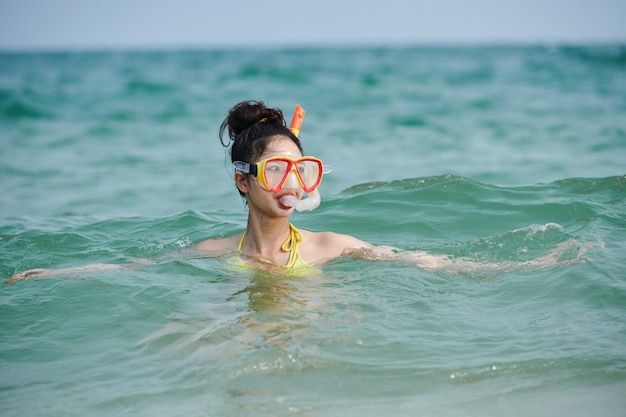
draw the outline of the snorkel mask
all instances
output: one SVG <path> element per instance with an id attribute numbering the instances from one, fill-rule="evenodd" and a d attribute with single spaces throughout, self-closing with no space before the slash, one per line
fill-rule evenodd
<path id="1" fill-rule="evenodd" d="M 321 160 L 310 156 L 295 158 L 277 156 L 262 160 L 254 164 L 238 161 L 233 163 L 235 170 L 250 174 L 256 177 L 264 188 L 272 192 L 279 192 L 286 184 L 289 188 L 300 186 L 307 194 L 307 198 L 301 200 L 291 195 L 287 195 L 281 198 L 281 203 L 298 211 L 313 210 L 320 205 L 321 199 L 318 188 L 322 180 L 323 174 L 331 172 L 330 167 L 324 166 Z M 304 109 L 297 104 L 295 110 L 289 130 L 298 138 L 305 113 Z"/>

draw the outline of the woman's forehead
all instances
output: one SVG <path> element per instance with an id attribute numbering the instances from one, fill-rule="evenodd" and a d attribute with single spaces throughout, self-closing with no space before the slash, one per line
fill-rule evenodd
<path id="1" fill-rule="evenodd" d="M 301 157 L 302 153 L 298 147 L 291 139 L 279 137 L 270 141 L 267 145 L 261 157 L 265 158 L 273 156 L 280 156 Z"/>

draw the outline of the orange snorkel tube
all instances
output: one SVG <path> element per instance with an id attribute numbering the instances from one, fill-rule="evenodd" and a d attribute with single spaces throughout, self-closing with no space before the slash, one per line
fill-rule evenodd
<path id="1" fill-rule="evenodd" d="M 305 111 L 300 105 L 296 105 L 294 113 L 289 130 L 297 137 L 299 137 L 299 135 L 303 120 L 304 117 L 306 112 Z"/>

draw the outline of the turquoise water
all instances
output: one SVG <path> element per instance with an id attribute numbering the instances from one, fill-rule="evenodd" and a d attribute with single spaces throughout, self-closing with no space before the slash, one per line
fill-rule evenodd
<path id="1" fill-rule="evenodd" d="M 554 416 L 623 416 L 626 408 L 626 238 L 626 46 L 562 47 L 396 48 L 180 51 L 0 54 L 0 276 L 36 267 L 60 268 L 173 256 L 144 270 L 81 274 L 0 285 L 0 414 L 4 416 L 164 415 L 209 416 Z M 430 272 L 400 263 L 341 259 L 324 266 L 319 276 L 275 276 L 255 270 L 236 270 L 217 259 L 195 259 L 176 254 L 202 239 L 239 233 L 246 224 L 246 211 L 232 183 L 216 130 L 230 107 L 242 99 L 261 99 L 290 115 L 297 102 L 307 110 L 301 136 L 307 153 L 318 156 L 335 169 L 321 184 L 322 205 L 312 213 L 296 213 L 291 220 L 300 228 L 348 233 L 376 244 L 498 263 L 536 259 L 570 239 L 590 247 L 583 262 L 529 272 Z"/>

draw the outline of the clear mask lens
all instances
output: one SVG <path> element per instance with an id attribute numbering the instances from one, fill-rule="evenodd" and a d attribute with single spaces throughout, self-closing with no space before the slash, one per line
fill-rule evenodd
<path id="1" fill-rule="evenodd" d="M 301 186 L 306 190 L 311 190 L 319 184 L 322 175 L 321 166 L 319 162 L 312 160 L 301 160 L 296 162 L 279 159 L 267 160 L 264 168 L 264 177 L 267 184 L 271 189 L 280 189 L 284 187 L 293 188 Z"/>

